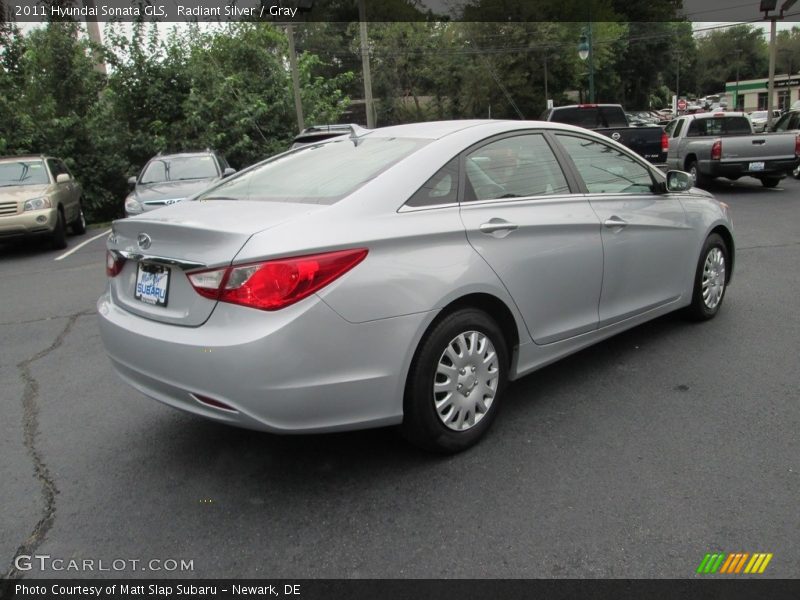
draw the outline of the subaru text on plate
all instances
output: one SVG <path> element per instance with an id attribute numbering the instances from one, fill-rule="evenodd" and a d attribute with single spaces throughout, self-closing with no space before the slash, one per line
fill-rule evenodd
<path id="1" fill-rule="evenodd" d="M 721 305 L 733 268 L 734 242 L 727 207 L 702 190 L 694 189 L 686 172 L 663 173 L 623 146 L 585 129 L 554 123 L 514 121 L 456 121 L 387 127 L 298 148 L 248 168 L 190 201 L 114 223 L 107 256 L 108 288 L 98 302 L 102 338 L 115 370 L 136 389 L 166 404 L 224 423 L 282 433 L 322 432 L 399 424 L 406 437 L 425 448 L 455 452 L 476 442 L 495 419 L 507 382 L 616 333 L 680 308 L 700 320 L 713 317 Z"/>

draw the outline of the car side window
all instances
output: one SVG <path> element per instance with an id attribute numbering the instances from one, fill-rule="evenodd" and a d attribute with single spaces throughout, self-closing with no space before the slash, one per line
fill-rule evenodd
<path id="1" fill-rule="evenodd" d="M 652 191 L 653 179 L 648 169 L 623 152 L 604 143 L 572 135 L 556 134 L 557 138 L 561 143 L 572 160 L 585 184 L 589 193 L 640 193 Z"/>
<path id="2" fill-rule="evenodd" d="M 455 203 L 458 201 L 459 158 L 457 157 L 450 161 L 436 173 L 418 190 L 411 197 L 406 203 L 406 206 L 413 207 L 421 207 Z"/>
<path id="3" fill-rule="evenodd" d="M 526 134 L 501 139 L 487 144 L 468 154 L 465 160 L 465 186 L 464 201 L 470 201 L 538 196 L 571 193 L 565 176 L 552 150 L 542 134 Z"/>
<path id="4" fill-rule="evenodd" d="M 63 173 L 69 175 L 71 179 L 72 178 L 72 174 L 71 173 L 64 162 L 61 160 L 59 158 L 56 162 L 58 166 L 60 174 L 61 173 Z"/>
<path id="5" fill-rule="evenodd" d="M 54 182 L 60 174 L 68 172 L 61 168 L 63 165 L 58 160 L 54 159 L 47 159 L 47 164 L 52 176 Z"/>
<path id="6" fill-rule="evenodd" d="M 684 125 L 686 121 L 685 119 L 681 119 L 676 122 L 676 126 L 674 131 L 671 137 L 676 138 L 680 136 Z"/>
<path id="7" fill-rule="evenodd" d="M 674 137 L 673 133 L 678 122 L 677 120 L 674 120 L 667 124 L 665 128 L 665 133 L 670 137 Z"/>

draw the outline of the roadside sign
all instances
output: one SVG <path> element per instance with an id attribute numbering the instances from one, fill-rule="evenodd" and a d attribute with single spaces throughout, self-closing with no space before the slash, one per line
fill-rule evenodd
<path id="1" fill-rule="evenodd" d="M 685 99 L 679 99 L 677 102 L 677 109 L 680 111 L 685 111 L 687 107 L 687 103 Z"/>

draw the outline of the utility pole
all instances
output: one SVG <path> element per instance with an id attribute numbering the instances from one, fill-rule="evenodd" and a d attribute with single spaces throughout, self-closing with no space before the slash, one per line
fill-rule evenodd
<path id="1" fill-rule="evenodd" d="M 98 46 L 102 46 L 102 40 L 100 34 L 99 26 L 97 22 L 97 18 L 93 16 L 88 15 L 94 12 L 95 6 L 94 0 L 83 0 L 83 4 L 87 11 L 86 21 L 87 31 L 90 41 Z M 107 74 L 106 65 L 101 54 L 98 50 L 93 49 L 94 63 L 94 69 L 103 75 Z"/>
<path id="2" fill-rule="evenodd" d="M 735 51 L 737 56 L 736 65 L 736 79 L 735 96 L 733 110 L 739 110 L 739 82 L 740 64 L 742 49 L 739 48 Z"/>
<path id="3" fill-rule="evenodd" d="M 359 10 L 360 38 L 363 76 L 365 94 L 366 110 L 367 128 L 374 128 L 376 124 L 373 102 L 370 67 L 365 4 L 365 0 L 359 0 L 358 4 Z"/>
<path id="4" fill-rule="evenodd" d="M 545 52 L 544 59 L 544 86 L 545 102 L 546 104 L 545 109 L 549 108 L 548 101 L 549 97 L 548 90 L 548 57 Z"/>
<path id="5" fill-rule="evenodd" d="M 300 94 L 299 75 L 298 71 L 295 47 L 293 31 L 293 26 L 289 23 L 286 28 L 289 50 L 289 59 L 292 78 L 294 99 L 297 119 L 298 131 L 302 132 L 305 127 L 301 96 Z"/>
<path id="6" fill-rule="evenodd" d="M 768 113 L 767 122 L 767 131 L 771 130 L 773 122 L 774 88 L 775 62 L 776 19 L 773 15 L 771 19 L 769 51 L 769 70 L 768 93 L 768 100 L 767 109 Z"/>

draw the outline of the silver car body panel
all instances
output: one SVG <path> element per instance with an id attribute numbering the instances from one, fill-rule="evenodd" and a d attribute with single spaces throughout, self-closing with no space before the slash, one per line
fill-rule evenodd
<path id="1" fill-rule="evenodd" d="M 704 240 L 715 227 L 732 228 L 726 209 L 700 189 L 681 194 L 567 194 L 412 208 L 404 203 L 448 161 L 481 141 L 508 132 L 555 130 L 579 133 L 620 149 L 649 169 L 658 183 L 665 175 L 608 138 L 569 125 L 511 121 L 467 121 L 401 126 L 369 131 L 368 136 L 427 138 L 433 140 L 331 206 L 272 202 L 217 201 L 184 203 L 116 223 L 109 249 L 218 267 L 348 248 L 366 248 L 370 251 L 362 263 L 313 295 L 281 310 L 269 312 L 209 300 L 195 293 L 180 265 L 171 271 L 170 305 L 165 308 L 146 305 L 131 297 L 137 261 L 130 259 L 98 302 L 101 335 L 115 368 L 129 384 L 162 402 L 218 421 L 277 432 L 316 432 L 394 424 L 402 420 L 404 387 L 414 353 L 430 324 L 449 305 L 475 293 L 501 301 L 511 313 L 518 338 L 509 375 L 511 380 L 610 336 L 690 303 L 696 264 Z M 507 233 L 480 230 L 491 219 L 511 220 L 519 227 Z M 197 396 L 217 399 L 235 410 L 217 409 L 198 401 Z M 151 236 L 153 245 L 145 251 L 136 247 L 139 233 Z M 626 227 L 604 227 L 603 221 L 613 216 L 625 219 Z"/>

